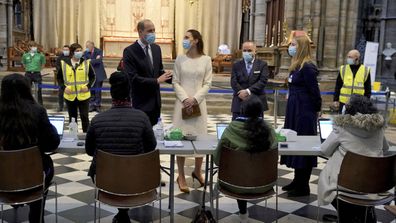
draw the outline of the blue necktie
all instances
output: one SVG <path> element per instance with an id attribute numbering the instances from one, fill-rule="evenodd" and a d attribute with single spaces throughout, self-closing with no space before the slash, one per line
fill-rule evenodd
<path id="1" fill-rule="evenodd" d="M 248 64 L 247 62 L 246 68 L 248 76 L 249 74 L 250 76 L 250 73 L 252 68 L 252 64 L 250 61 Z"/>

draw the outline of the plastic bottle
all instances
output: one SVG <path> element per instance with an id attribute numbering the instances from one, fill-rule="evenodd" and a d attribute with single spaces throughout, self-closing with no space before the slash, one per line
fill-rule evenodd
<path id="1" fill-rule="evenodd" d="M 164 130 L 162 120 L 160 116 L 157 123 L 154 127 L 154 132 L 155 136 L 158 141 L 163 141 L 164 139 Z"/>
<path id="2" fill-rule="evenodd" d="M 69 132 L 72 138 L 76 140 L 78 138 L 77 136 L 78 130 L 78 126 L 76 122 L 75 118 L 71 118 L 71 121 L 69 125 Z"/>

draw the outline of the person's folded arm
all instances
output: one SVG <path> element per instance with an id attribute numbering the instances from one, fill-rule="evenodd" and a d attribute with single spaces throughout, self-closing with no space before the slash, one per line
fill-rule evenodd
<path id="1" fill-rule="evenodd" d="M 98 60 L 96 57 L 91 59 L 91 64 L 94 66 L 99 65 L 97 64 L 103 63 L 103 51 L 99 49 L 97 52 L 98 52 L 98 56 L 100 56 Z"/>

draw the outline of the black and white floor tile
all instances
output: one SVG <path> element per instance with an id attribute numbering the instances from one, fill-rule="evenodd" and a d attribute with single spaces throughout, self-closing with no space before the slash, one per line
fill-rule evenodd
<path id="1" fill-rule="evenodd" d="M 62 223 L 77 222 L 94 222 L 94 189 L 91 179 L 86 175 L 92 158 L 85 154 L 58 154 L 51 155 L 55 165 L 55 175 L 54 181 L 58 183 L 58 222 Z M 262 200 L 248 203 L 249 222 L 253 223 L 260 222 L 274 222 L 277 218 L 280 223 L 291 222 L 316 222 L 317 214 L 317 182 L 320 171 L 325 165 L 325 160 L 319 158 L 319 165 L 313 172 L 310 182 L 311 192 L 310 196 L 295 198 L 289 198 L 285 192 L 281 190 L 282 186 L 288 184 L 293 177 L 293 170 L 279 164 L 279 179 L 278 183 L 279 199 L 279 210 L 277 216 L 275 209 L 275 198 L 271 198 L 266 202 Z M 175 222 L 190 222 L 199 207 L 202 196 L 202 188 L 198 188 L 197 182 L 193 183 L 191 176 L 187 176 L 187 182 L 191 190 L 189 194 L 181 193 L 175 184 Z M 130 210 L 129 215 L 133 222 L 159 222 L 159 205 L 156 201 L 153 206 L 146 206 Z M 220 222 L 239 222 L 238 213 L 236 201 L 220 195 Z M 4 206 L 4 215 L 5 222 L 27 222 L 28 207 L 26 206 L 15 209 L 9 206 Z M 168 206 L 169 178 L 165 173 L 161 175 L 167 185 L 162 188 L 162 208 L 161 212 L 162 222 L 170 222 Z M 54 187 L 50 187 L 50 193 L 45 206 L 45 222 L 55 222 L 55 208 Z M 216 123 L 227 122 L 231 119 L 230 115 L 210 115 L 208 119 L 208 132 L 214 134 Z M 101 222 L 111 222 L 118 209 L 101 204 Z M 379 222 L 390 222 L 395 219 L 381 207 L 377 209 Z M 336 214 L 331 206 L 320 207 L 320 216 L 324 214 Z M 194 161 L 188 157 L 186 164 L 185 173 L 192 173 Z M 161 165 L 170 167 L 169 156 L 161 155 Z M 163 115 L 165 124 L 170 123 L 171 119 L 170 115 Z M 266 120 L 273 124 L 273 117 L 265 116 Z M 278 120 L 278 124 L 283 124 L 283 119 Z M 209 197 L 205 204 L 209 207 Z M 49 114 L 58 114 L 50 110 Z M 66 112 L 61 114 L 67 116 Z M 95 115 L 91 112 L 90 116 Z"/>

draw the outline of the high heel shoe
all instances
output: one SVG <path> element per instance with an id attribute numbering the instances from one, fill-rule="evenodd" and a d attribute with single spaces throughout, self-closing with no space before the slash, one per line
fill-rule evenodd
<path id="1" fill-rule="evenodd" d="M 190 191 L 188 187 L 187 186 L 185 187 L 181 187 L 180 183 L 179 182 L 179 177 L 177 177 L 176 181 L 178 184 L 179 190 L 184 193 L 189 193 Z"/>
<path id="2" fill-rule="evenodd" d="M 203 187 L 205 183 L 204 181 L 201 181 L 195 173 L 196 172 L 192 172 L 191 175 L 194 182 L 195 178 L 200 184 L 200 187 Z"/>

